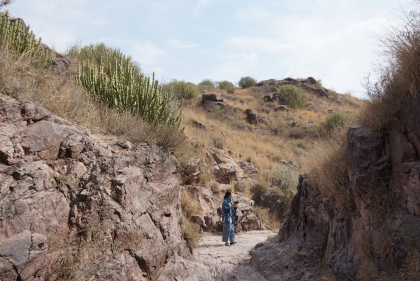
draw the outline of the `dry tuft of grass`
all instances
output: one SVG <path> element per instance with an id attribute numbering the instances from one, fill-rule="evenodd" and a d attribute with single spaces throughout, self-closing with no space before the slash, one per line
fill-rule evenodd
<path id="1" fill-rule="evenodd" d="M 191 195 L 185 188 L 182 190 L 181 199 L 181 205 L 184 215 L 188 218 L 192 215 L 202 215 L 202 209 L 200 203 L 193 197 Z"/>
<path id="2" fill-rule="evenodd" d="M 197 246 L 201 238 L 200 230 L 200 226 L 191 222 L 186 218 L 184 218 L 184 238 L 191 253 L 193 253 L 194 248 Z"/>

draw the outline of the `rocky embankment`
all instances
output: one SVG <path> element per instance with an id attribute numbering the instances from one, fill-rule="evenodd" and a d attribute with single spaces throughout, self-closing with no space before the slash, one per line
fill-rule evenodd
<path id="1" fill-rule="evenodd" d="M 310 184 L 310 175 L 300 175 L 298 192 L 294 198 L 287 218 L 284 222 L 277 238 L 258 245 L 252 251 L 252 263 L 270 280 L 316 280 L 326 272 L 337 280 L 386 280 L 375 278 L 416 271 L 416 266 L 410 266 L 410 262 L 415 261 L 419 252 L 420 238 L 420 160 L 420 117 L 416 113 L 420 108 L 420 99 L 406 101 L 396 122 L 390 130 L 383 132 L 374 132 L 354 125 L 348 130 L 347 164 L 349 196 L 352 203 L 350 209 L 342 210 L 334 198 L 329 198 L 318 189 Z"/>
<path id="2" fill-rule="evenodd" d="M 178 178 L 178 162 L 170 152 L 154 145 L 142 144 L 132 146 L 113 140 L 101 140 L 93 136 L 84 128 L 76 126 L 29 102 L 16 100 L 0 95 L 0 280 L 116 280 L 199 280 L 212 280 L 207 267 L 189 260 L 191 255 L 183 238 L 183 220 L 180 203 L 180 186 Z"/>

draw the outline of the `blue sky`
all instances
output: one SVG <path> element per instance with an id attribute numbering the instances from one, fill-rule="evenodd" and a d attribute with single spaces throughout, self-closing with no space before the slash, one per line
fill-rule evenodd
<path id="1" fill-rule="evenodd" d="M 361 85 L 363 78 L 373 72 L 373 66 L 378 57 L 378 37 L 385 32 L 387 27 L 398 24 L 402 9 L 413 8 L 413 0 L 283 0 L 277 1 L 223 0 L 136 0 L 111 0 L 107 1 L 89 0 L 17 0 L 7 7 L 12 16 L 22 18 L 45 43 L 63 52 L 74 43 L 88 44 L 103 42 L 110 46 L 118 48 L 138 62 L 146 74 L 156 73 L 157 78 L 166 82 L 176 79 L 197 83 L 206 78 L 236 82 L 243 76 L 251 76 L 259 80 L 312 76 L 323 81 L 324 86 L 343 93 L 348 92 L 363 98 L 364 91 Z"/>

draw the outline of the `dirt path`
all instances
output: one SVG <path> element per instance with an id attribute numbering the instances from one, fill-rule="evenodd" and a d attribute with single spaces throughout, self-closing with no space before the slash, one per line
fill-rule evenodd
<path id="1" fill-rule="evenodd" d="M 231 246 L 225 246 L 221 239 L 221 235 L 215 235 L 205 234 L 202 239 L 194 254 L 198 261 L 210 267 L 214 276 L 218 276 L 220 280 L 258 281 L 266 281 L 266 279 L 249 265 L 250 259 L 249 251 L 257 244 L 267 240 L 267 238 L 277 234 L 271 231 L 252 231 L 236 235 L 236 241 L 237 243 Z"/>

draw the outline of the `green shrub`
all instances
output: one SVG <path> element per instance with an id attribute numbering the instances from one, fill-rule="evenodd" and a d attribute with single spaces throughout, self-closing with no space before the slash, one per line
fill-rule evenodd
<path id="1" fill-rule="evenodd" d="M 197 86 L 191 83 L 184 81 L 185 80 L 179 81 L 175 80 L 169 84 L 172 88 L 175 95 L 179 96 L 185 99 L 191 99 L 197 96 L 199 92 L 198 91 Z"/>
<path id="2" fill-rule="evenodd" d="M 235 88 L 234 84 L 226 80 L 222 80 L 224 81 L 221 81 L 217 83 L 219 88 L 227 91 L 227 93 L 232 94 L 234 93 L 235 89 Z"/>
<path id="3" fill-rule="evenodd" d="M 107 47 L 103 44 L 99 44 L 82 47 L 72 47 L 68 53 L 79 60 L 78 74 L 76 78 L 77 83 L 85 88 L 97 101 L 102 103 L 110 108 L 114 108 L 122 112 L 129 112 L 134 115 L 138 115 L 145 121 L 155 125 L 167 125 L 178 129 L 181 121 L 182 107 L 181 103 L 174 103 L 174 95 L 170 87 L 167 93 L 162 94 L 162 88 L 158 86 L 158 82 L 154 77 L 154 73 L 152 78 L 144 76 L 137 64 L 134 63 L 129 56 L 125 56 L 118 50 Z"/>
<path id="4" fill-rule="evenodd" d="M 295 193 L 298 182 L 298 176 L 295 169 L 288 167 L 275 166 L 268 172 L 268 176 L 269 180 L 273 186 L 277 186 L 286 194 Z"/>
<path id="5" fill-rule="evenodd" d="M 330 132 L 335 130 L 336 129 L 344 127 L 348 121 L 349 117 L 341 113 L 332 113 L 326 117 L 325 128 Z"/>
<path id="6" fill-rule="evenodd" d="M 20 20 L 10 21 L 12 20 L 7 12 L 5 13 L 0 13 L 0 46 L 5 47 L 10 51 L 18 54 L 22 54 L 31 58 L 33 57 L 41 59 L 46 66 L 51 65 L 52 59 L 50 51 L 43 49 L 41 41 L 41 38 L 37 40 L 33 32 L 29 30 L 29 25 L 27 29 L 23 26 Z"/>
<path id="7" fill-rule="evenodd" d="M 253 78 L 249 76 L 245 76 L 247 77 L 243 77 L 239 80 L 238 85 L 242 88 L 246 88 L 254 86 L 257 82 L 256 79 Z"/>
<path id="8" fill-rule="evenodd" d="M 322 80 L 323 79 L 318 79 L 320 80 L 316 80 L 316 86 L 321 87 L 323 87 Z"/>
<path id="9" fill-rule="evenodd" d="M 295 109 L 298 108 L 302 108 L 306 106 L 306 97 L 302 90 L 292 85 L 285 85 L 281 87 L 280 87 L 278 91 L 278 94 L 279 102 L 287 104 L 290 107 Z"/>
<path id="10" fill-rule="evenodd" d="M 215 88 L 215 82 L 210 79 L 206 79 L 202 80 L 198 85 L 198 88 L 201 90 L 210 90 Z"/>

